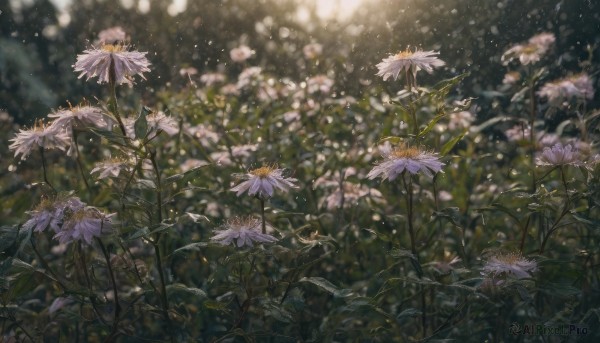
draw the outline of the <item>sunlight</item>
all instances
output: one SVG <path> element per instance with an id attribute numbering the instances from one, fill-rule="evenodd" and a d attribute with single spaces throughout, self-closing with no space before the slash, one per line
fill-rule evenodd
<path id="1" fill-rule="evenodd" d="M 343 20 L 349 18 L 358 8 L 365 0 L 316 0 L 315 2 L 317 15 L 323 19 L 334 19 Z"/>

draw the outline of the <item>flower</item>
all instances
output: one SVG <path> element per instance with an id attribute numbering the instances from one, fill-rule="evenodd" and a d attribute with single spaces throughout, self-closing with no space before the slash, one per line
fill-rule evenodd
<path id="1" fill-rule="evenodd" d="M 322 45 L 317 43 L 310 43 L 312 44 L 308 44 L 303 47 L 303 53 L 306 59 L 313 59 L 321 55 L 322 53 Z"/>
<path id="2" fill-rule="evenodd" d="M 125 41 L 127 37 L 125 32 L 120 26 L 116 26 L 100 31 L 98 34 L 98 39 L 100 43 L 105 44 L 113 44 Z"/>
<path id="3" fill-rule="evenodd" d="M 459 112 L 454 112 L 449 115 L 449 119 L 448 128 L 451 130 L 470 128 L 471 124 L 475 119 L 472 113 L 468 111 L 461 111 Z"/>
<path id="4" fill-rule="evenodd" d="M 410 86 L 416 86 L 416 75 L 418 71 L 423 69 L 429 73 L 432 73 L 434 67 L 440 67 L 445 65 L 445 62 L 435 57 L 440 52 L 417 50 L 413 52 L 407 49 L 385 59 L 377 65 L 378 71 L 377 75 L 382 76 L 384 81 L 388 79 L 390 76 L 397 80 L 401 71 L 405 71 L 408 80 L 407 81 Z"/>
<path id="5" fill-rule="evenodd" d="M 245 45 L 241 45 L 240 47 L 232 49 L 230 52 L 230 56 L 233 61 L 236 62 L 240 63 L 245 61 L 252 56 L 255 52 L 255 51 L 251 49 L 247 46 Z"/>
<path id="6" fill-rule="evenodd" d="M 551 82 L 544 84 L 537 94 L 548 99 L 551 104 L 555 104 L 560 103 L 573 97 L 591 100 L 594 96 L 594 91 L 592 82 L 587 74 L 580 74 L 571 77 Z"/>
<path id="7" fill-rule="evenodd" d="M 77 197 L 70 197 L 66 198 L 60 198 L 54 201 L 44 198 L 33 210 L 28 212 L 31 217 L 22 227 L 27 230 L 32 229 L 36 232 L 41 232 L 50 227 L 55 232 L 59 232 L 62 224 L 65 213 L 69 213 L 77 211 L 85 207 L 85 204 Z"/>
<path id="8" fill-rule="evenodd" d="M 70 132 L 72 128 L 81 128 L 91 126 L 101 128 L 108 128 L 112 126 L 113 120 L 107 116 L 101 108 L 90 106 L 78 106 L 73 108 L 60 110 L 47 116 L 51 118 L 55 118 L 51 125 L 60 129 L 64 129 Z"/>
<path id="9" fill-rule="evenodd" d="M 261 74 L 263 69 L 259 67 L 250 67 L 243 70 L 238 77 L 238 81 L 236 85 L 239 90 L 246 87 L 246 86 L 255 84 L 256 82 L 260 80 Z"/>
<path id="10" fill-rule="evenodd" d="M 510 253 L 508 254 L 500 254 L 492 257 L 485 263 L 482 274 L 491 274 L 492 276 L 496 276 L 500 274 L 507 276 L 513 276 L 519 279 L 531 277 L 531 272 L 535 272 L 537 269 L 537 263 L 533 260 L 524 259 L 520 254 Z"/>
<path id="11" fill-rule="evenodd" d="M 241 217 L 236 217 L 229 220 L 223 225 L 221 230 L 215 230 L 215 235 L 210 239 L 222 245 L 228 245 L 235 240 L 238 247 L 242 247 L 245 245 L 251 247 L 253 246 L 253 242 L 266 243 L 276 242 L 278 239 L 268 234 L 261 232 L 262 223 L 260 219 L 252 217 L 240 218 Z M 267 227 L 271 228 L 268 224 Z"/>
<path id="12" fill-rule="evenodd" d="M 521 74 L 518 72 L 513 71 L 505 74 L 505 75 L 502 82 L 503 84 L 512 85 L 517 83 L 521 78 Z"/>
<path id="13" fill-rule="evenodd" d="M 59 240 L 60 243 L 69 243 L 75 241 L 84 241 L 88 244 L 91 244 L 94 237 L 99 237 L 104 233 L 112 232 L 112 226 L 111 217 L 115 214 L 110 214 L 108 215 L 103 213 L 95 207 L 85 207 L 67 215 L 65 220 L 59 232 L 53 237 Z"/>
<path id="14" fill-rule="evenodd" d="M 145 56 L 148 52 L 127 51 L 127 46 L 121 45 L 105 44 L 99 48 L 86 49 L 83 54 L 78 55 L 75 65 L 73 65 L 75 72 L 81 72 L 78 78 L 87 75 L 86 81 L 93 77 L 98 77 L 98 83 L 110 83 L 111 81 L 117 84 L 121 84 L 126 83 L 132 85 L 131 77 L 137 74 L 144 78 L 143 73 L 151 71 L 149 70 L 150 63 Z"/>
<path id="15" fill-rule="evenodd" d="M 572 165 L 577 166 L 582 164 L 579 153 L 576 149 L 575 152 L 570 144 L 564 146 L 560 143 L 556 143 L 552 148 L 548 147 L 545 147 L 541 155 L 537 160 L 537 165 L 542 166 L 549 166 Z"/>
<path id="16" fill-rule="evenodd" d="M 251 156 L 251 153 L 256 151 L 259 145 L 255 144 L 246 144 L 244 145 L 232 146 L 230 151 L 229 148 L 222 147 L 223 150 L 214 152 L 210 154 L 210 158 L 215 161 L 217 165 L 232 165 L 234 160 L 244 160 Z"/>
<path id="17" fill-rule="evenodd" d="M 250 196 L 257 194 L 259 197 L 264 198 L 270 197 L 274 194 L 274 189 L 277 188 L 285 192 L 292 188 L 299 188 L 293 183 L 299 180 L 292 178 L 284 178 L 282 174 L 284 170 L 275 168 L 270 166 L 265 166 L 252 170 L 248 174 L 237 175 L 239 177 L 247 180 L 232 188 L 231 191 L 237 192 L 237 197 L 247 191 Z"/>
<path id="18" fill-rule="evenodd" d="M 383 180 L 387 179 L 392 182 L 397 176 L 406 171 L 414 175 L 421 172 L 430 177 L 441 170 L 444 163 L 440 162 L 437 154 L 426 152 L 414 147 L 401 146 L 395 149 L 387 148 L 382 149 L 382 154 L 385 160 L 375 167 L 368 173 L 367 178 L 372 179 L 381 176 Z"/>
<path id="19" fill-rule="evenodd" d="M 327 209 L 331 211 L 340 208 L 342 205 L 342 198 L 344 208 L 348 208 L 357 205 L 360 198 L 371 196 L 377 200 L 381 200 L 383 196 L 382 193 L 375 189 L 372 189 L 365 185 L 362 185 L 349 182 L 343 182 L 343 192 L 341 187 L 338 187 L 335 191 L 325 198 L 323 202 L 326 204 Z"/>
<path id="20" fill-rule="evenodd" d="M 64 151 L 66 147 L 70 145 L 70 138 L 68 134 L 52 125 L 46 125 L 40 120 L 35 123 L 33 128 L 25 130 L 21 129 L 13 139 L 9 140 L 13 142 L 8 148 L 15 151 L 15 159 L 20 153 L 21 157 L 21 160 L 25 160 L 31 152 L 31 150 L 37 147 L 45 149 L 50 149 L 57 148 Z"/>
<path id="21" fill-rule="evenodd" d="M 226 78 L 224 74 L 220 73 L 205 73 L 200 77 L 200 81 L 206 85 L 207 86 L 211 86 L 218 83 L 224 82 Z"/>
<path id="22" fill-rule="evenodd" d="M 100 163 L 96 163 L 95 168 L 92 169 L 90 174 L 99 173 L 98 179 L 103 179 L 109 177 L 118 177 L 121 170 L 129 170 L 129 165 L 128 161 L 118 158 L 114 158 L 116 159 L 111 159 Z"/>
<path id="23" fill-rule="evenodd" d="M 334 83 L 335 82 L 325 75 L 317 75 L 312 77 L 307 80 L 307 89 L 309 93 L 313 93 L 320 92 L 325 94 L 329 93 Z"/>
<path id="24" fill-rule="evenodd" d="M 157 131 L 161 130 L 170 136 L 176 135 L 179 131 L 179 125 L 177 121 L 170 116 L 166 116 L 164 112 L 158 111 L 159 112 L 154 112 L 150 114 L 146 117 L 148 124 L 149 128 Z"/>
<path id="25" fill-rule="evenodd" d="M 502 65 L 508 65 L 509 62 L 518 57 L 521 64 L 525 65 L 538 62 L 543 55 L 549 50 L 550 46 L 554 43 L 555 39 L 554 35 L 550 33 L 541 33 L 530 38 L 527 44 L 518 44 L 513 46 L 502 55 L 501 59 Z"/>

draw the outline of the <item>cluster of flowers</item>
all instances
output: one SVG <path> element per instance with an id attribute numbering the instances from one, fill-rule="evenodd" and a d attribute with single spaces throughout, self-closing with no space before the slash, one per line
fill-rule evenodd
<path id="1" fill-rule="evenodd" d="M 47 199 L 43 199 L 37 207 L 29 212 L 30 218 L 22 227 L 28 230 L 32 229 L 36 232 L 42 232 L 49 228 L 55 233 L 54 238 L 63 244 L 70 243 L 74 241 L 83 241 L 91 245 L 94 238 L 112 232 L 112 218 L 115 214 L 106 214 L 94 207 L 88 206 L 77 197 L 69 196 L 71 197 L 60 197 L 53 200 Z"/>

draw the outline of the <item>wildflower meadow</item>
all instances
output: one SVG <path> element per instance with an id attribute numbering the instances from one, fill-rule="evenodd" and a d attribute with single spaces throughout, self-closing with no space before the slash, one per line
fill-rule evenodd
<path id="1" fill-rule="evenodd" d="M 30 1 L 0 4 L 2 27 L 0 54 L 0 194 L 0 342 L 596 342 L 600 340 L 600 196 L 599 5 L 589 1 L 501 1 L 490 3 L 453 0 L 444 5 L 433 2 L 366 0 L 309 2 L 288 0 L 168 1 Z"/>

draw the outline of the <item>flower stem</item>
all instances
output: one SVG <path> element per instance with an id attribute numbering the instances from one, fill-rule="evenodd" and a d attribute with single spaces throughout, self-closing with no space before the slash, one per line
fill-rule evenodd
<path id="1" fill-rule="evenodd" d="M 262 229 L 262 233 L 265 234 L 266 234 L 266 229 L 265 210 L 265 203 L 263 198 L 259 196 L 259 197 L 261 204 L 261 211 Z"/>
<path id="2" fill-rule="evenodd" d="M 530 144 L 531 152 L 530 150 L 532 181 L 531 182 L 532 193 L 536 193 L 536 185 L 535 160 L 536 145 L 535 128 L 534 128 L 537 111 L 536 104 L 535 92 L 535 88 L 536 78 L 533 76 L 531 76 L 529 87 L 530 109 L 530 124 L 529 122 L 530 130 Z"/>
<path id="3" fill-rule="evenodd" d="M 39 149 L 41 157 L 42 163 L 43 172 L 44 182 L 51 188 L 55 195 L 57 192 L 56 190 L 49 181 L 47 177 L 47 167 L 44 152 L 44 148 L 40 146 Z"/>
<path id="4" fill-rule="evenodd" d="M 116 93 L 116 73 L 114 65 L 114 60 L 111 55 L 111 62 L 109 70 L 109 88 L 110 96 L 109 105 L 109 109 L 112 113 L 116 119 L 119 125 L 121 131 L 124 137 L 127 137 L 127 135 L 125 127 L 119 113 L 117 100 Z"/>
<path id="5" fill-rule="evenodd" d="M 111 332 L 105 342 L 112 342 L 118 333 L 117 333 L 120 317 L 121 307 L 119 301 L 118 289 L 116 283 L 115 278 L 110 259 L 109 255 L 106 248 L 101 239 L 96 237 L 97 242 L 101 249 L 104 257 L 107 264 L 107 267 L 111 281 L 112 286 L 114 295 L 115 307 L 112 327 Z"/>
<path id="6" fill-rule="evenodd" d="M 72 130 L 73 140 L 74 146 L 75 144 L 76 159 L 77 165 L 87 190 L 90 197 L 91 199 L 92 195 L 91 190 L 83 169 L 83 166 L 81 161 L 81 157 L 79 152 L 79 148 L 77 140 L 77 132 L 74 130 Z"/>

